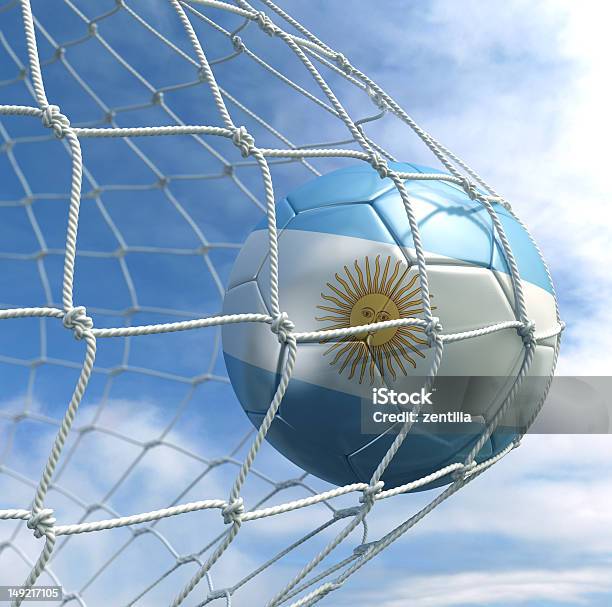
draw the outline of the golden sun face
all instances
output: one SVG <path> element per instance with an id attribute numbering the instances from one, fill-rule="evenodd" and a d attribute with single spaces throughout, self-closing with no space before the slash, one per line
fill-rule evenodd
<path id="1" fill-rule="evenodd" d="M 396 261 L 391 269 L 391 257 L 387 257 L 383 269 L 379 255 L 375 260 L 372 269 L 370 259 L 366 256 L 361 266 L 355 259 L 353 272 L 344 265 L 344 275 L 335 274 L 336 284 L 326 283 L 331 293 L 320 293 L 326 305 L 316 307 L 331 314 L 316 318 L 317 321 L 332 323 L 323 328 L 327 330 L 360 326 L 403 318 L 413 318 L 423 311 L 423 306 L 417 272 L 411 279 L 406 279 L 411 267 L 400 261 Z M 348 378 L 358 377 L 359 383 L 363 382 L 367 370 L 371 384 L 374 382 L 376 368 L 383 378 L 387 372 L 396 380 L 398 370 L 407 376 L 407 365 L 417 368 L 414 356 L 425 357 L 419 346 L 427 346 L 428 342 L 421 327 L 413 325 L 364 332 L 335 341 L 323 355 L 335 355 L 329 365 L 339 365 L 339 375 L 348 369 Z M 321 343 L 329 343 L 329 338 Z"/>

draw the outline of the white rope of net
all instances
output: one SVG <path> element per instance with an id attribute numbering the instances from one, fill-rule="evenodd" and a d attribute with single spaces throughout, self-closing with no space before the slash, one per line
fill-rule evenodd
<path id="1" fill-rule="evenodd" d="M 26 589 L 36 583 L 53 555 L 58 538 L 142 524 L 206 509 L 217 509 L 229 527 L 206 560 L 200 561 L 198 571 L 176 597 L 172 606 L 181 605 L 238 536 L 242 524 L 321 503 L 352 493 L 361 494 L 359 506 L 334 513 L 335 520 L 350 519 L 341 531 L 268 602 L 269 607 L 294 599 L 292 607 L 312 605 L 340 586 L 359 569 L 449 497 L 519 445 L 519 439 L 495 457 L 477 465 L 474 460 L 511 404 L 530 368 L 536 343 L 559 334 L 563 327 L 557 312 L 558 328 L 554 334 L 538 334 L 527 313 L 516 261 L 492 202 L 502 203 L 509 211 L 511 206 L 468 166 L 421 128 L 383 89 L 272 2 L 262 0 L 270 12 L 302 35 L 289 34 L 265 12 L 256 10 L 245 0 L 236 0 L 236 5 L 214 0 L 170 1 L 190 42 L 195 59 L 177 47 L 124 2 L 120 0 L 113 12 L 124 10 L 197 69 L 199 78 L 210 90 L 222 126 L 180 124 L 149 127 L 77 127 L 47 98 L 37 46 L 35 24 L 29 0 L 20 0 L 28 55 L 28 73 L 36 100 L 36 106 L 0 105 L 0 115 L 37 119 L 68 145 L 72 163 L 62 289 L 62 306 L 7 308 L 0 311 L 0 319 L 56 318 L 85 345 L 81 371 L 29 509 L 0 510 L 0 520 L 24 521 L 37 538 L 44 538 L 44 546 L 23 585 Z M 349 158 L 370 164 L 382 177 L 391 179 L 402 199 L 412 234 L 423 301 L 423 318 L 410 318 L 372 324 L 373 331 L 406 325 L 419 326 L 425 331 L 435 352 L 425 388 L 430 389 L 442 360 L 444 344 L 501 331 L 516 330 L 524 342 L 524 360 L 511 390 L 465 461 L 403 486 L 386 491 L 380 479 L 411 430 L 410 421 L 404 425 L 368 483 L 358 483 L 265 508 L 247 510 L 240 493 L 280 405 L 295 365 L 298 343 L 340 338 L 360 333 L 360 327 L 303 333 L 282 310 L 278 285 L 278 240 L 275 212 L 275 195 L 269 162 L 276 160 L 306 161 L 318 158 Z M 289 351 L 278 388 L 244 461 L 235 462 L 239 470 L 227 499 L 207 499 L 129 516 L 118 516 L 93 522 L 59 524 L 46 500 L 94 367 L 97 340 L 206 329 L 227 323 L 265 323 Z M 259 169 L 265 196 L 269 245 L 271 313 L 227 315 L 140 326 L 97 328 L 85 308 L 73 300 L 80 204 L 83 194 L 83 162 L 80 141 L 85 138 L 117 137 L 122 138 L 163 137 L 189 134 L 204 139 L 224 138 L 235 146 L 245 160 L 252 161 Z M 432 312 L 426 261 L 418 226 L 404 182 L 408 180 L 444 180 L 456 184 L 488 211 L 508 262 L 516 307 L 516 320 L 502 322 L 459 333 L 447 334 Z M 227 36 L 233 50 L 223 61 L 244 53 L 340 120 L 360 150 L 332 147 L 297 148 L 264 120 L 257 119 L 287 146 L 280 148 L 260 148 L 244 126 L 234 124 L 227 102 L 246 108 L 217 85 L 213 70 L 191 22 L 201 19 Z M 381 113 L 390 112 L 411 128 L 451 174 L 447 175 L 397 172 L 388 167 L 389 154 L 367 137 L 362 126 L 365 121 L 353 121 L 317 68 L 317 61 L 368 93 Z M 364 521 L 378 501 L 423 487 L 451 473 L 454 481 L 418 513 L 377 541 L 366 543 L 352 557 L 307 581 L 309 574 Z M 259 26 L 263 32 L 292 51 L 324 95 L 323 102 L 257 57 L 236 33 L 229 32 L 201 12 L 198 7 L 225 10 Z M 259 572 L 261 568 L 231 588 L 211 591 L 203 604 L 224 596 L 229 604 L 235 589 Z M 89 21 L 89 34 L 97 37 L 97 21 Z M 537 406 L 534 417 L 543 404 L 545 395 Z M 322 581 L 339 571 L 333 581 Z M 281 554 L 261 567 L 269 567 Z"/>

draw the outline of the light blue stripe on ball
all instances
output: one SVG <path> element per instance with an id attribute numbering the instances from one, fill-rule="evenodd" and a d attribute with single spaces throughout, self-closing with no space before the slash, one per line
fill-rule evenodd
<path id="1" fill-rule="evenodd" d="M 415 248 L 402 200 L 390 179 L 383 179 L 368 165 L 363 163 L 324 175 L 301 186 L 277 205 L 278 213 L 277 224 L 280 228 L 325 233 L 364 239 L 390 244 L 395 242 L 406 248 Z M 470 199 L 458 185 L 442 181 L 413 181 L 405 183 L 426 252 L 509 274 L 509 268 L 499 238 L 495 233 L 491 217 L 481 203 Z M 525 230 L 510 213 L 499 204 L 494 204 L 493 208 L 500 219 L 514 254 L 522 280 L 536 285 L 552 294 L 553 290 L 544 265 L 536 249 Z M 423 166 L 404 163 L 389 163 L 392 168 L 403 172 L 442 173 L 438 170 Z M 365 208 L 374 209 L 379 216 L 373 221 L 363 221 L 358 215 L 366 213 Z M 266 229 L 267 223 L 264 219 L 255 229 Z"/>

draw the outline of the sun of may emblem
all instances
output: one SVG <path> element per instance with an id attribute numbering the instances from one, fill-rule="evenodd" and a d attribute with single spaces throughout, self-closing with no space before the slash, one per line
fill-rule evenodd
<path id="1" fill-rule="evenodd" d="M 408 280 L 410 266 L 401 261 L 392 262 L 391 257 L 387 257 L 383 268 L 378 255 L 373 263 L 366 257 L 362 264 L 355 260 L 353 272 L 344 265 L 344 275 L 335 273 L 336 284 L 326 283 L 330 293 L 320 293 L 326 305 L 318 305 L 317 308 L 331 314 L 315 318 L 316 320 L 330 323 L 325 329 L 347 328 L 402 318 L 415 317 L 423 311 L 417 272 Z M 416 369 L 415 356 L 426 357 L 418 346 L 428 346 L 422 327 L 411 325 L 385 329 L 346 337 L 334 342 L 323 355 L 334 355 L 329 365 L 339 365 L 338 371 L 341 375 L 348 368 L 348 378 L 358 377 L 361 384 L 367 371 L 370 383 L 374 383 L 376 367 L 383 378 L 388 373 L 396 380 L 398 369 L 407 376 L 407 364 Z M 330 343 L 328 338 L 321 343 Z"/>

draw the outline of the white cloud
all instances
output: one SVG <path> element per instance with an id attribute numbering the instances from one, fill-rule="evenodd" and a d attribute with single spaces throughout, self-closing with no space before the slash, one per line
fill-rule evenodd
<path id="1" fill-rule="evenodd" d="M 595 437 L 587 436 L 560 437 L 539 435 L 527 438 L 522 446 L 497 466 L 457 495 L 455 500 L 447 505 L 448 512 L 452 512 L 452 517 L 442 516 L 431 522 L 437 531 L 477 533 L 483 531 L 519 541 L 541 546 L 545 544 L 557 554 L 576 555 L 583 553 L 602 556 L 608 553 L 612 542 L 612 513 L 606 505 L 612 502 L 612 492 L 609 481 L 612 471 L 609 463 L 612 447 L 608 436 Z"/>
<path id="2" fill-rule="evenodd" d="M 84 505 L 105 502 L 123 516 L 166 507 L 205 469 L 203 464 L 167 447 L 152 448 L 132 469 L 131 465 L 142 451 L 141 443 L 159 437 L 164 427 L 163 407 L 154 402 L 108 399 L 96 429 L 86 434 L 60 478 L 58 486 L 77 498 L 77 503 L 52 489 L 47 495 L 46 506 L 54 509 L 60 525 L 80 522 Z M 195 554 L 226 529 L 219 509 L 167 518 L 153 526 L 164 537 L 163 541 L 151 534 L 142 535 L 123 549 L 131 537 L 131 527 L 76 535 L 62 548 L 65 538 L 59 538 L 51 568 L 70 592 L 85 587 L 83 596 L 89 605 L 103 604 L 109 598 L 109 583 L 113 588 L 113 600 L 120 604 L 127 603 L 149 583 L 160 578 L 177 563 L 173 550 L 180 556 Z M 216 587 L 231 585 L 288 545 L 329 519 L 331 513 L 323 504 L 277 517 L 245 523 L 237 540 L 212 572 Z M 12 450 L 12 461 L 20 461 L 22 473 L 36 483 L 56 429 L 38 425 L 32 446 L 17 441 Z M 239 467 L 229 466 L 214 469 L 180 499 L 179 503 L 208 499 L 226 499 Z M 259 577 L 242 592 L 261 605 L 274 587 L 278 589 L 297 572 L 294 555 Z M 198 569 L 194 562 L 183 567 L 147 597 L 147 605 L 165 605 Z M 23 525 L 15 537 L 9 536 L 19 523 L 0 524 L 0 542 L 7 540 L 24 552 L 33 564 L 43 544 Z M 12 548 L 0 550 L 0 583 L 15 584 L 24 579 L 30 569 Z M 5 506 L 27 508 L 35 488 L 19 482 L 9 475 L 0 473 L 0 494 L 11 497 Z M 207 444 L 198 442 L 198 435 L 185 430 L 169 432 L 165 439 L 190 453 L 207 457 Z M 242 491 L 248 509 L 270 492 L 272 485 L 251 478 Z M 313 557 L 340 527 L 339 523 L 298 552 L 304 561 Z M 260 507 L 268 506 L 311 495 L 301 487 L 279 493 Z M 89 405 L 80 410 L 75 423 L 75 429 L 92 423 L 96 405 Z M 265 458 L 263 471 L 274 478 L 279 467 L 277 456 Z M 113 514 L 99 508 L 85 519 L 91 521 L 112 518 Z M 124 441 L 99 429 L 106 428 L 129 439 Z M 40 582 L 52 583 L 45 574 Z M 108 495 L 117 482 L 118 488 Z M 205 561 L 209 552 L 200 558 Z"/>
<path id="3" fill-rule="evenodd" d="M 470 605 L 521 605 L 541 601 L 556 602 L 560 604 L 589 605 L 592 594 L 612 592 L 612 583 L 608 569 L 587 567 L 561 570 L 549 569 L 475 572 L 419 577 L 405 576 L 398 581 L 385 584 L 384 588 L 364 593 L 362 604 L 376 604 L 382 607 L 402 607 L 407 604 L 417 607 L 448 607 Z"/>
<path id="4" fill-rule="evenodd" d="M 490 62 L 486 69 L 491 81 L 474 104 L 457 115 L 433 117 L 432 130 L 445 141 L 448 136 L 456 149 L 461 153 L 512 201 L 518 213 L 532 229 L 557 279 L 563 314 L 568 322 L 568 340 L 561 354 L 559 372 L 564 374 L 605 375 L 609 373 L 612 331 L 608 316 L 608 303 L 612 297 L 612 280 L 608 271 L 612 225 L 610 220 L 607 143 L 612 135 L 612 125 L 606 117 L 612 101 L 612 89 L 609 85 L 609 67 L 605 61 L 612 51 L 612 43 L 604 28 L 612 9 L 599 3 L 544 2 L 535 10 L 532 4 L 519 1 L 500 6 L 479 2 L 468 3 L 468 9 L 451 2 L 437 2 L 435 12 L 450 31 L 449 45 L 440 52 L 456 53 L 469 52 L 489 54 L 500 47 L 507 54 L 523 53 L 527 70 L 517 74 L 513 90 L 505 90 L 495 82 L 495 62 Z M 550 70 L 540 68 L 537 81 L 530 74 L 530 63 L 551 64 Z M 553 62 L 565 62 L 563 76 L 558 75 Z M 475 15 L 488 26 L 479 28 L 472 20 Z M 598 18 L 592 19 L 593 10 L 597 10 Z"/>
<path id="5" fill-rule="evenodd" d="M 606 557 L 612 544 L 612 513 L 607 505 L 612 502 L 610 482 L 612 475 L 612 442 L 607 435 L 573 436 L 534 435 L 525 437 L 522 445 L 481 476 L 461 490 L 408 532 L 408 536 L 397 542 L 408 541 L 414 535 L 428 538 L 437 545 L 461 536 L 467 537 L 498 538 L 520 544 L 539 555 L 548 550 L 570 561 L 588 555 L 598 561 Z M 440 489 L 380 502 L 368 522 L 374 539 L 382 536 L 401 523 L 435 497 Z"/>

